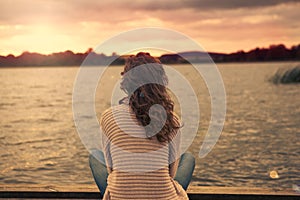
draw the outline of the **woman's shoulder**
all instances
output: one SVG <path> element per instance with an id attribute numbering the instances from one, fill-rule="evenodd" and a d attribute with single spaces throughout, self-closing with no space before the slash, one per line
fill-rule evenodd
<path id="1" fill-rule="evenodd" d="M 121 112 L 122 113 L 126 113 L 126 112 L 128 109 L 128 105 L 121 104 L 119 105 L 113 106 L 108 108 L 102 113 L 100 118 L 100 122 L 104 121 L 108 119 L 113 119 L 119 116 Z"/>

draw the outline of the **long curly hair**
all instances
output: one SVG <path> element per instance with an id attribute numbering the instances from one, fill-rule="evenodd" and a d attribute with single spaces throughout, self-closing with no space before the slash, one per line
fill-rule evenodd
<path id="1" fill-rule="evenodd" d="M 179 121 L 174 114 L 174 104 L 167 90 L 166 86 L 168 83 L 168 79 L 161 63 L 159 60 L 153 57 L 148 53 L 141 52 L 134 56 L 128 57 L 125 64 L 124 71 L 120 73 L 123 77 L 121 83 L 121 89 L 127 93 L 129 97 L 129 105 L 134 113 L 139 124 L 145 127 L 146 137 L 151 139 L 155 135 L 160 143 L 161 142 L 170 141 L 172 132 L 173 134 L 180 126 Z M 155 109 L 151 111 L 151 119 L 149 115 L 149 109 L 156 104 L 162 106 L 165 112 L 163 114 L 161 109 Z M 138 66 L 138 73 L 132 72 L 128 73 L 126 72 Z M 157 130 L 158 126 L 160 126 L 160 131 L 153 135 L 153 130 Z M 165 120 L 165 124 L 161 123 Z"/>

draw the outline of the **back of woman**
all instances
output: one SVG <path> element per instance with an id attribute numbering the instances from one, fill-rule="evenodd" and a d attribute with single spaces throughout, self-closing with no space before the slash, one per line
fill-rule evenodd
<path id="1" fill-rule="evenodd" d="M 90 165 L 96 182 L 102 194 L 104 193 L 103 199 L 188 199 L 187 195 L 185 191 L 191 179 L 194 168 L 194 160 L 193 156 L 187 154 L 181 156 L 179 151 L 180 135 L 180 123 L 178 118 L 174 112 L 174 104 L 167 90 L 168 79 L 160 61 L 153 57 L 148 53 L 139 53 L 135 56 L 132 56 L 128 58 L 122 73 L 121 89 L 128 95 L 120 101 L 120 105 L 110 108 L 103 113 L 100 120 L 103 136 L 103 153 L 99 152 L 100 161 L 105 164 L 104 166 L 90 156 Z M 173 179 L 177 178 L 178 182 Z"/>
<path id="2" fill-rule="evenodd" d="M 103 115 L 101 122 L 103 130 L 107 137 L 104 141 L 104 154 L 109 167 L 109 175 L 107 181 L 108 186 L 103 199 L 186 199 L 187 197 L 185 192 L 179 184 L 170 176 L 169 169 L 169 150 L 174 148 L 167 142 L 159 142 L 156 137 L 149 139 L 145 137 L 145 130 L 139 126 L 125 126 L 131 123 L 131 119 L 129 119 L 127 111 L 130 107 L 126 104 L 122 104 L 106 111 Z M 119 126 L 123 127 L 127 130 L 121 130 Z M 135 116 L 131 113 L 132 120 Z M 109 128 L 111 127 L 119 127 L 117 128 Z"/>

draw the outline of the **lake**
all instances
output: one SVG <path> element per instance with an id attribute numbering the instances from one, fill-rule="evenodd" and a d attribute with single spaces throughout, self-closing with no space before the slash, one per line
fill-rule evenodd
<path id="1" fill-rule="evenodd" d="M 227 108 L 226 119 L 221 136 L 211 152 L 204 158 L 199 158 L 198 153 L 207 129 L 210 118 L 210 98 L 206 87 L 200 76 L 195 75 L 193 68 L 183 65 L 176 65 L 175 68 L 189 80 L 198 97 L 201 114 L 198 133 L 189 149 L 196 157 L 196 166 L 191 185 L 208 186 L 282 188 L 289 188 L 300 184 L 300 85 L 295 84 L 283 85 L 276 85 L 268 81 L 278 68 L 292 67 L 300 63 L 292 62 L 277 62 L 275 63 L 237 63 L 217 64 L 224 81 L 227 98 Z M 0 185 L 18 184 L 26 186 L 27 184 L 60 185 L 90 185 L 94 183 L 88 164 L 88 152 L 82 144 L 74 125 L 72 109 L 72 93 L 78 67 L 26 67 L 22 68 L 0 68 L 1 95 L 0 104 L 1 115 L 0 120 L 0 159 Z M 99 113 L 110 105 L 109 97 L 115 82 L 120 76 L 122 66 L 114 66 L 107 71 L 96 94 L 96 109 Z"/>

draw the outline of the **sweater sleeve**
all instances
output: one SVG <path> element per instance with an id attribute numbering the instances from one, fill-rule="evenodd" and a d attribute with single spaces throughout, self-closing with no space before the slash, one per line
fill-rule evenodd
<path id="1" fill-rule="evenodd" d="M 175 130 L 170 134 L 171 138 L 171 141 L 169 141 L 169 173 L 172 178 L 174 178 L 176 174 L 179 163 L 180 158 L 181 154 L 180 149 L 181 137 L 181 133 L 180 128 L 179 128 Z M 177 116 L 175 112 L 174 114 L 174 119 L 176 123 L 177 127 L 181 127 L 180 118 L 179 120 L 178 114 Z"/>
<path id="2" fill-rule="evenodd" d="M 107 124 L 106 126 L 107 120 L 106 121 L 107 116 L 107 112 L 105 112 L 102 116 L 100 120 L 100 131 L 102 135 L 102 141 L 103 153 L 105 158 L 106 166 L 109 174 L 110 173 L 112 172 L 112 159 L 110 151 L 110 141 L 106 132 L 106 130 Z"/>
<path id="3" fill-rule="evenodd" d="M 112 172 L 112 160 L 110 150 L 110 142 L 106 135 L 104 134 L 102 134 L 102 139 L 103 153 L 105 158 L 106 166 L 109 174 L 110 173 Z"/>
<path id="4" fill-rule="evenodd" d="M 172 139 L 169 143 L 169 173 L 172 178 L 174 178 L 176 174 L 179 163 L 180 153 L 180 130 L 178 130 L 177 133 Z"/>

